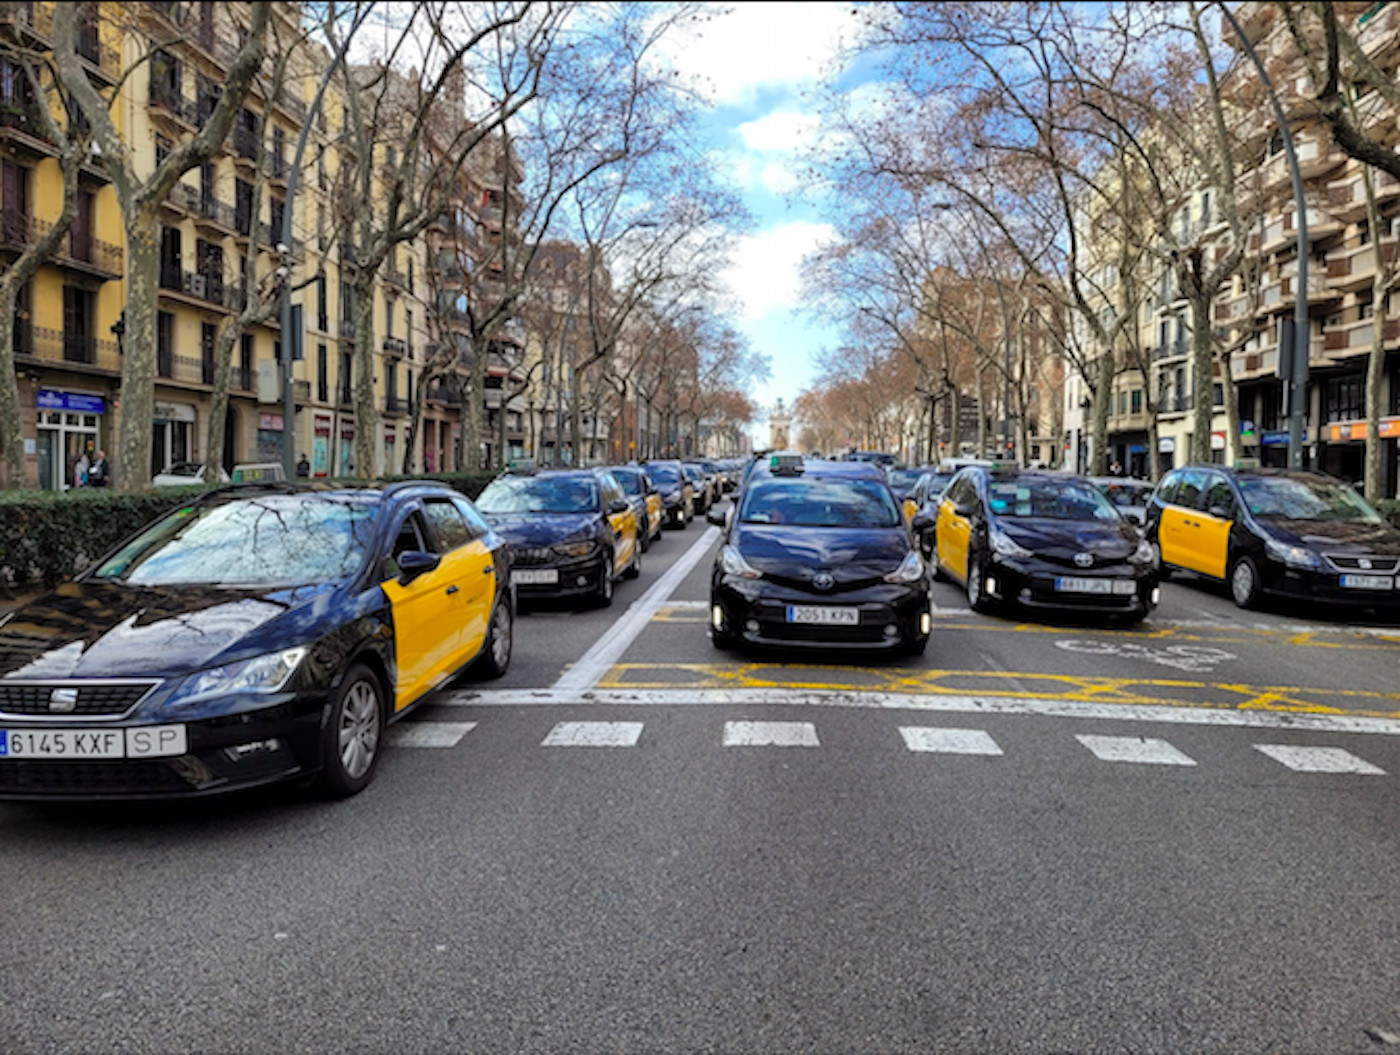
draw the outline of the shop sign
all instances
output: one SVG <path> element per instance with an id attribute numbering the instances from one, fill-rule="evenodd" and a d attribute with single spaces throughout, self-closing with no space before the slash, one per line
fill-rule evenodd
<path id="1" fill-rule="evenodd" d="M 1328 427 L 1328 439 L 1332 442 L 1343 442 L 1351 440 L 1365 440 L 1367 433 L 1367 423 L 1363 421 L 1336 423 Z M 1400 438 L 1400 418 L 1383 418 L 1379 424 L 1379 435 L 1381 439 Z"/>
<path id="2" fill-rule="evenodd" d="M 1289 438 L 1287 431 L 1269 431 L 1263 433 L 1261 437 L 1261 445 L 1266 447 L 1271 446 L 1287 446 Z"/>
<path id="3" fill-rule="evenodd" d="M 1175 453 L 1175 438 L 1168 436 L 1159 437 L 1158 446 L 1159 453 Z"/>
<path id="4" fill-rule="evenodd" d="M 1224 432 L 1213 432 L 1211 436 L 1211 441 L 1210 446 L 1212 450 L 1221 450 L 1225 449 L 1225 436 Z"/>
<path id="5" fill-rule="evenodd" d="M 155 402 L 153 408 L 153 415 L 155 420 L 160 421 L 183 422 L 192 422 L 196 420 L 195 408 L 191 405 L 162 402 Z"/>
<path id="6" fill-rule="evenodd" d="M 260 414 L 258 429 L 265 431 L 283 431 L 284 425 L 284 419 L 282 415 L 278 414 Z"/>
<path id="7" fill-rule="evenodd" d="M 105 401 L 102 397 L 82 394 L 41 389 L 37 394 L 36 405 L 41 410 L 60 410 L 86 414 L 105 414 Z"/>

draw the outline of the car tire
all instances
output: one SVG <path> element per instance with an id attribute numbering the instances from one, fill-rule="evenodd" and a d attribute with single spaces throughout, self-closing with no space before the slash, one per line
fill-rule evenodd
<path id="1" fill-rule="evenodd" d="M 1242 609 L 1252 609 L 1258 607 L 1262 590 L 1258 568 L 1254 560 L 1246 555 L 1236 559 L 1230 569 L 1229 583 L 1231 596 L 1235 604 Z"/>
<path id="2" fill-rule="evenodd" d="M 635 544 L 633 557 L 627 569 L 622 576 L 632 581 L 640 577 L 642 566 L 642 549 L 640 544 Z"/>
<path id="3" fill-rule="evenodd" d="M 729 652 L 735 651 L 738 647 L 738 642 L 732 634 L 711 628 L 709 634 L 712 646 L 716 651 Z"/>
<path id="4" fill-rule="evenodd" d="M 950 577 L 939 561 L 936 546 L 930 561 L 932 578 L 936 582 L 944 583 L 950 581 Z"/>
<path id="5" fill-rule="evenodd" d="M 497 679 L 507 672 L 511 658 L 513 643 L 513 612 L 508 598 L 504 593 L 496 603 L 481 654 L 476 666 L 477 674 L 486 679 Z"/>
<path id="6" fill-rule="evenodd" d="M 905 656 L 912 657 L 923 655 L 927 648 L 931 635 L 926 635 L 921 637 L 915 637 L 907 641 L 903 646 L 900 653 Z"/>
<path id="7" fill-rule="evenodd" d="M 1159 582 L 1167 582 L 1171 577 L 1171 569 L 1162 559 L 1161 548 L 1159 543 L 1153 543 L 1154 560 L 1155 568 L 1158 574 Z"/>
<path id="8" fill-rule="evenodd" d="M 649 521 L 639 525 L 637 544 L 638 552 L 645 552 L 649 550 L 651 544 L 652 536 Z"/>
<path id="9" fill-rule="evenodd" d="M 322 768 L 318 781 L 321 790 L 332 798 L 347 798 L 363 790 L 373 778 L 384 743 L 385 721 L 384 687 L 370 667 L 356 663 L 349 668 L 331 706 L 328 719 L 322 731 Z"/>
<path id="10" fill-rule="evenodd" d="M 988 596 L 983 588 L 984 580 L 984 574 L 981 564 L 974 554 L 969 554 L 966 587 L 967 600 L 970 608 L 975 612 L 984 613 L 990 611 L 994 606 L 993 600 Z"/>
<path id="11" fill-rule="evenodd" d="M 614 588 L 614 578 L 613 574 L 614 556 L 610 550 L 605 556 L 599 583 L 591 597 L 596 608 L 609 608 L 613 602 Z"/>

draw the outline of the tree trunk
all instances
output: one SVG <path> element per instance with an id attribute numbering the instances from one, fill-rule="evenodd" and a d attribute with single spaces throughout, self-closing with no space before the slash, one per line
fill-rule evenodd
<path id="1" fill-rule="evenodd" d="M 1224 453 L 1227 464 L 1233 464 L 1242 454 L 1241 447 L 1242 437 L 1240 423 L 1238 392 L 1234 384 L 1231 353 L 1227 351 L 1221 356 L 1221 379 L 1226 417 L 1226 445 Z"/>
<path id="2" fill-rule="evenodd" d="M 978 457 L 985 457 L 988 452 L 988 439 L 987 416 L 985 382 L 985 366 L 979 363 L 976 374 L 978 409 Z"/>
<path id="3" fill-rule="evenodd" d="M 1108 468 L 1108 449 L 1107 442 L 1108 426 L 1113 396 L 1113 386 L 1117 371 L 1114 353 L 1109 351 L 1099 357 L 1097 363 L 1099 374 L 1091 405 L 1090 442 L 1090 475 L 1106 475 Z"/>
<path id="4" fill-rule="evenodd" d="M 7 274 L 0 282 L 0 447 L 4 454 L 4 486 L 8 488 L 20 488 L 24 482 L 23 440 L 19 404 L 19 394 L 13 356 L 14 324 L 14 308 L 18 285 Z"/>
<path id="5" fill-rule="evenodd" d="M 1159 478 L 1160 474 L 1159 437 L 1160 433 L 1158 407 L 1154 405 L 1148 408 L 1148 445 L 1147 459 L 1148 479 L 1155 483 Z"/>
<path id="6" fill-rule="evenodd" d="M 233 350 L 245 328 L 234 319 L 218 335 L 215 351 L 214 377 L 210 399 L 210 408 L 205 447 L 206 452 L 204 478 L 205 483 L 219 482 L 224 454 L 225 423 L 227 418 Z"/>
<path id="7" fill-rule="evenodd" d="M 1363 485 L 1365 498 L 1372 503 L 1383 498 L 1382 467 L 1382 441 L 1380 435 L 1380 421 L 1383 410 L 1381 393 L 1386 355 L 1384 343 L 1384 330 L 1386 318 L 1386 290 L 1389 284 L 1381 279 L 1382 271 L 1378 271 L 1376 280 L 1373 284 L 1372 346 L 1368 358 L 1365 389 L 1367 423 Z M 1377 256 L 1381 255 L 1377 238 Z"/>
<path id="8" fill-rule="evenodd" d="M 1191 298 L 1192 356 L 1193 427 L 1189 455 L 1189 461 L 1208 464 L 1211 460 L 1211 440 L 1213 416 L 1213 390 L 1210 309 L 1212 300 L 1194 288 Z"/>
<path id="9" fill-rule="evenodd" d="M 428 373 L 425 369 L 420 376 L 418 386 L 411 401 L 409 419 L 405 430 L 404 443 L 404 450 L 401 468 L 402 475 L 411 475 L 413 471 L 413 452 L 420 432 L 424 407 L 425 393 L 428 386 Z"/>
<path id="10" fill-rule="evenodd" d="M 582 455 L 582 433 L 580 387 L 580 369 L 576 367 L 571 367 L 570 373 L 573 397 L 571 401 L 570 412 L 570 439 L 573 455 L 572 464 L 576 467 L 581 467 L 585 464 Z"/>
<path id="11" fill-rule="evenodd" d="M 470 393 L 464 397 L 463 404 L 468 414 L 466 435 L 464 442 L 467 448 L 465 452 L 467 466 L 472 470 L 479 470 L 486 467 L 483 463 L 482 450 L 485 427 L 485 383 L 488 353 L 488 346 L 480 335 L 474 334 L 470 337 L 471 345 Z"/>
<path id="12" fill-rule="evenodd" d="M 120 416 L 114 486 L 125 491 L 141 490 L 150 486 L 150 462 L 153 438 L 155 361 L 157 346 L 157 313 L 160 253 L 158 206 L 152 205 L 135 212 L 127 226 L 127 297 L 120 394 Z"/>
<path id="13" fill-rule="evenodd" d="M 374 371 L 375 365 L 373 319 L 373 290 L 372 271 L 362 271 L 355 282 L 356 331 L 353 358 L 354 365 L 352 398 L 355 421 L 354 456 L 355 463 L 351 468 L 351 477 L 369 479 L 377 475 L 375 452 L 375 434 L 378 418 L 374 400 Z M 292 423 L 288 422 L 284 424 L 284 439 L 289 441 Z"/>

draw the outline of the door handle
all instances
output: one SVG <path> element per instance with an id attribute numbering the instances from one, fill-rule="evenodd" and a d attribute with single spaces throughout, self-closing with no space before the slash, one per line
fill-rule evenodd
<path id="1" fill-rule="evenodd" d="M 487 565 L 483 570 L 483 574 L 488 575 L 493 574 L 495 570 L 493 565 Z"/>
<path id="2" fill-rule="evenodd" d="M 447 587 L 445 592 L 449 595 L 456 594 L 459 590 L 458 586 L 454 584 Z"/>

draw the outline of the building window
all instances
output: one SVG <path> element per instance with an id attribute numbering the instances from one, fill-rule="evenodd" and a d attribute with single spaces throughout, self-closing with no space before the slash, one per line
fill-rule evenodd
<path id="1" fill-rule="evenodd" d="M 329 397 L 328 366 L 328 353 L 326 344 L 320 342 L 317 347 L 317 399 L 321 402 L 327 402 Z"/>
<path id="2" fill-rule="evenodd" d="M 1139 389 L 1134 389 L 1131 393 L 1131 413 L 1135 415 L 1142 413 L 1143 401 L 1143 392 Z"/>
<path id="3" fill-rule="evenodd" d="M 216 335 L 217 331 L 215 325 L 206 322 L 201 324 L 201 367 L 203 384 L 214 384 L 215 367 Z"/>
<path id="4" fill-rule="evenodd" d="M 246 334 L 241 337 L 240 348 L 240 360 L 238 386 L 242 391 L 249 391 L 253 390 L 254 366 L 254 339 L 252 335 Z"/>
<path id="5" fill-rule="evenodd" d="M 157 376 L 168 378 L 173 377 L 173 370 L 174 350 L 173 346 L 174 318 L 172 314 L 161 311 L 158 315 L 157 340 Z"/>
<path id="6" fill-rule="evenodd" d="M 352 353 L 348 351 L 343 351 L 340 356 L 339 383 L 340 401 L 344 403 L 350 403 L 352 399 Z"/>
<path id="7" fill-rule="evenodd" d="M 328 295 L 326 277 L 323 273 L 317 277 L 317 328 L 322 332 L 328 331 Z"/>
<path id="8" fill-rule="evenodd" d="M 1365 380 L 1363 374 L 1355 374 L 1327 379 L 1325 393 L 1326 421 L 1350 421 L 1365 419 Z"/>

